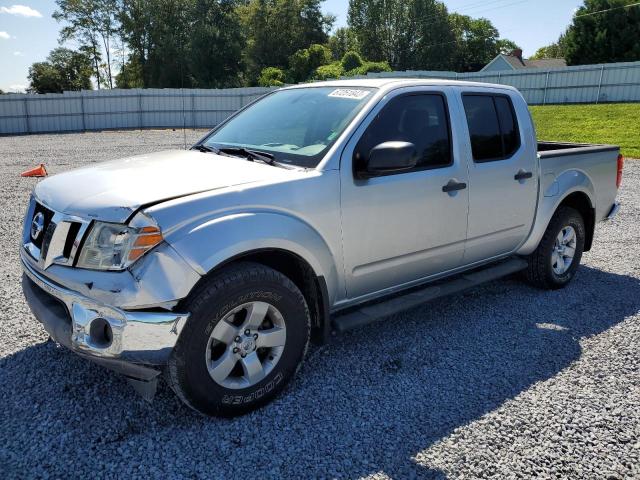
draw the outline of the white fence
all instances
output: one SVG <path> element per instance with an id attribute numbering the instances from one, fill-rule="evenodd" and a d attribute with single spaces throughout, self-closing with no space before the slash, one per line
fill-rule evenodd
<path id="1" fill-rule="evenodd" d="M 366 78 L 401 77 L 406 78 L 439 78 L 502 84 L 516 87 L 523 95 L 529 104 L 546 104 L 620 102 L 640 102 L 640 62 L 618 63 L 569 67 L 545 70 L 539 69 L 526 69 L 514 71 L 461 73 L 437 71 L 400 71 L 368 74 Z"/>
<path id="2" fill-rule="evenodd" d="M 9 134 L 143 128 L 211 128 L 248 103 L 268 92 L 270 88 L 244 88 L 210 90 L 202 89 L 147 89 L 86 91 L 36 95 L 25 94 L 0 96 L 0 134 Z"/>
<path id="3" fill-rule="evenodd" d="M 248 103 L 268 92 L 269 88 L 248 88 L 208 90 L 204 89 L 147 89 L 68 92 L 61 94 L 29 95 L 0 95 L 0 134 L 10 134 L 142 128 L 211 128 Z M 640 102 L 640 62 L 610 64 L 581 66 L 546 70 L 530 70 L 478 73 L 469 73 L 413 71 L 369 74 L 366 78 L 397 77 L 455 79 L 512 85 L 520 90 L 530 104 L 594 103 L 603 102 Z"/>

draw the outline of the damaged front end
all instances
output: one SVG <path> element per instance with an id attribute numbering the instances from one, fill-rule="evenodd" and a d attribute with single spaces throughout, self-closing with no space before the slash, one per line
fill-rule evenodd
<path id="1" fill-rule="evenodd" d="M 25 297 L 33 313 L 54 340 L 85 358 L 125 375 L 143 397 L 152 398 L 155 391 L 158 375 L 166 363 L 188 317 L 188 312 L 173 312 L 178 301 L 186 296 L 200 277 L 169 244 L 160 242 L 121 269 L 95 269 L 77 268 L 77 263 L 94 222 L 75 217 L 71 218 L 53 210 L 33 197 L 25 219 L 22 247 L 20 253 L 24 275 L 22 284 Z M 139 247 L 132 243 L 131 250 Z"/>

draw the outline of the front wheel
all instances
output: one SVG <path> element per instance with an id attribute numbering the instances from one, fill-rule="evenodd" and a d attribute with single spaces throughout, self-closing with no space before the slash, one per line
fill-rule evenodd
<path id="1" fill-rule="evenodd" d="M 199 412 L 210 415 L 232 416 L 242 414 L 263 405 L 279 393 L 293 376 L 303 360 L 310 338 L 310 317 L 306 302 L 300 290 L 283 274 L 263 265 L 247 262 L 230 267 L 207 280 L 192 293 L 183 306 L 191 315 L 170 358 L 166 376 L 171 387 L 183 402 Z"/>
<path id="2" fill-rule="evenodd" d="M 565 287 L 573 278 L 581 260 L 585 241 L 585 233 L 584 220 L 578 211 L 569 207 L 560 207 L 553 216 L 538 247 L 528 258 L 528 267 L 526 271 L 527 280 L 535 286 L 545 289 L 557 289 Z"/>

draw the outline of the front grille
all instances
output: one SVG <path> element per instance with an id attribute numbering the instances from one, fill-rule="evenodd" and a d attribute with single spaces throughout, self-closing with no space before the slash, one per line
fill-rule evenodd
<path id="1" fill-rule="evenodd" d="M 77 217 L 55 212 L 32 198 L 32 215 L 25 219 L 24 249 L 38 262 L 40 267 L 45 269 L 53 263 L 72 266 L 81 240 L 90 222 Z M 34 231 L 40 230 L 38 234 L 34 235 Z"/>
<path id="2" fill-rule="evenodd" d="M 31 222 L 33 222 L 37 215 L 41 213 L 44 217 L 44 223 L 43 228 L 39 235 L 34 239 L 31 233 L 32 229 L 30 227 L 30 237 L 31 241 L 38 249 L 42 249 L 42 247 L 46 232 L 47 232 L 54 214 L 54 212 L 45 207 L 39 203 L 35 203 L 34 213 Z"/>

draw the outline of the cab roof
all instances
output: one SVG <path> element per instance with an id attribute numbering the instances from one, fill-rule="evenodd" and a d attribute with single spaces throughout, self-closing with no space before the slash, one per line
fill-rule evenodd
<path id="1" fill-rule="evenodd" d="M 497 88 L 506 90 L 517 91 L 515 88 L 507 85 L 476 82 L 472 82 L 444 79 L 414 78 L 416 79 L 408 78 L 389 77 L 385 78 L 359 79 L 349 79 L 325 81 L 301 84 L 285 88 L 302 88 L 311 86 L 316 87 L 345 87 L 349 88 L 364 87 L 377 88 L 383 90 L 391 90 L 397 88 L 416 86 L 453 86 L 483 88 Z"/>

